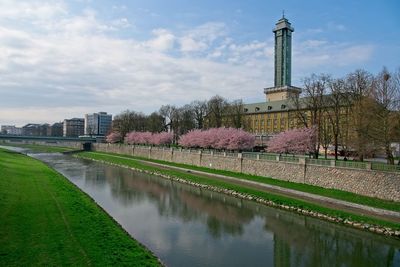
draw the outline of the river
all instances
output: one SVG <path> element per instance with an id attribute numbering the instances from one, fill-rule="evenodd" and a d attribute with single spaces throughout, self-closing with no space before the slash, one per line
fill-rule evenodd
<path id="1" fill-rule="evenodd" d="M 361 266 L 365 267 L 390 266 L 400 266 L 400 241 L 393 238 L 386 237 L 273 208 L 221 194 L 170 181 L 159 177 L 82 159 L 77 159 L 67 155 L 53 154 L 29 154 L 45 162 L 63 175 L 89 195 L 121 225 L 132 236 L 151 250 L 168 266 Z"/>

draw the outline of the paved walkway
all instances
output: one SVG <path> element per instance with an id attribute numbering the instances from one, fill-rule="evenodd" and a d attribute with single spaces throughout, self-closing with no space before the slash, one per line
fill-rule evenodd
<path id="1" fill-rule="evenodd" d="M 197 174 L 204 177 L 215 178 L 239 185 L 245 186 L 272 193 L 291 197 L 297 199 L 304 200 L 308 202 L 317 203 L 322 206 L 328 207 L 333 209 L 337 209 L 350 212 L 355 214 L 364 215 L 371 217 L 388 220 L 393 222 L 400 223 L 400 212 L 382 209 L 359 204 L 337 199 L 318 195 L 277 186 L 238 178 L 195 170 L 167 165 L 144 160 L 133 159 L 128 157 L 111 155 L 107 154 L 109 156 L 118 158 L 131 159 L 148 165 L 157 166 L 166 169 L 173 169 L 188 173 Z"/>

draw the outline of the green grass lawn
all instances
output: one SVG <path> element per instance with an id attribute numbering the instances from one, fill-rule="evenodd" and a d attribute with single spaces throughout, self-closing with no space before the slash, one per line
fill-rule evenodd
<path id="1" fill-rule="evenodd" d="M 0 266 L 60 266 L 64 265 L 83 266 L 93 265 L 100 266 L 124 265 L 129 266 L 160 266 L 159 262 L 153 254 L 127 234 L 119 225 L 87 196 L 65 178 L 39 161 L 17 153 L 0 149 Z"/>
<path id="2" fill-rule="evenodd" d="M 137 157 L 99 152 L 94 152 L 100 155 L 110 155 L 135 159 L 139 159 L 157 163 L 165 164 L 165 165 L 185 168 L 193 170 L 196 170 L 208 173 L 228 176 L 240 179 L 253 181 L 295 190 L 333 198 L 346 201 L 369 206 L 379 208 L 396 211 L 400 211 L 400 202 L 389 201 L 366 196 L 364 196 L 349 192 L 335 189 L 330 189 L 301 183 L 297 183 L 280 180 L 266 177 L 221 170 L 212 169 L 204 167 L 201 167 L 190 165 L 170 162 Z"/>
<path id="3" fill-rule="evenodd" d="M 395 229 L 400 229 L 400 224 L 386 221 L 361 215 L 352 214 L 348 212 L 327 208 L 313 203 L 260 191 L 250 187 L 234 184 L 216 179 L 209 178 L 198 175 L 176 170 L 164 169 L 148 165 L 128 156 L 127 157 L 118 155 L 111 155 L 106 153 L 92 152 L 83 152 L 76 155 L 79 157 L 104 161 L 149 171 L 163 174 L 187 180 L 198 183 L 210 185 L 222 188 L 230 189 L 262 198 L 267 200 L 271 200 L 278 204 L 282 204 L 319 212 L 325 214 L 343 218 L 347 218 L 355 221 L 391 227 Z M 180 166 L 183 164 L 177 164 Z M 228 174 L 225 171 L 224 174 Z"/>
<path id="4" fill-rule="evenodd" d="M 78 149 L 67 147 L 61 147 L 51 146 L 32 144 L 26 144 L 6 143 L 0 143 L 0 145 L 5 146 L 18 147 L 22 148 L 26 148 L 34 152 L 46 153 L 63 152 L 75 150 L 77 150 Z"/>

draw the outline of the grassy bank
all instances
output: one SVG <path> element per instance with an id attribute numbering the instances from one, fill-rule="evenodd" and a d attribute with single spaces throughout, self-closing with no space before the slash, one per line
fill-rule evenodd
<path id="1" fill-rule="evenodd" d="M 68 147 L 61 147 L 51 146 L 32 144 L 27 144 L 7 143 L 0 143 L 0 145 L 5 146 L 17 147 L 29 149 L 30 151 L 42 153 L 51 153 L 60 152 L 58 153 L 65 152 L 74 150 L 78 150 L 77 149 Z"/>
<path id="2" fill-rule="evenodd" d="M 20 154 L 0 149 L 0 266 L 29 266 L 33 265 L 54 266 L 66 265 L 83 266 L 93 265 L 100 266 L 122 265 L 137 266 L 159 266 L 158 260 L 144 247 L 132 238 L 111 218 L 85 194 L 65 178 L 39 161 Z"/>
<path id="3" fill-rule="evenodd" d="M 275 203 L 291 206 L 313 211 L 332 216 L 359 222 L 390 227 L 394 229 L 400 229 L 400 224 L 386 221 L 361 215 L 352 214 L 347 212 L 328 208 L 312 203 L 305 201 L 265 192 L 246 186 L 233 184 L 228 182 L 201 176 L 183 171 L 161 168 L 149 165 L 136 160 L 131 157 L 117 157 L 114 155 L 110 155 L 106 153 L 90 152 L 79 153 L 78 156 L 90 159 L 99 160 L 107 162 L 126 166 L 134 168 L 162 174 L 191 181 L 197 183 L 233 190 L 237 192 L 247 194 L 267 200 L 271 200 Z"/>

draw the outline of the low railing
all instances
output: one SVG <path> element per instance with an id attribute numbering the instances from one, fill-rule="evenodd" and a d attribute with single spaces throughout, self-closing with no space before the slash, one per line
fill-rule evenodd
<path id="1" fill-rule="evenodd" d="M 335 166 L 340 167 L 351 168 L 364 169 L 368 169 L 368 163 L 364 162 L 345 161 L 344 161 L 335 161 Z"/>
<path id="2" fill-rule="evenodd" d="M 332 166 L 330 160 L 318 159 L 311 159 L 307 158 L 306 161 L 307 164 L 313 165 L 328 166 Z"/>
<path id="3" fill-rule="evenodd" d="M 243 152 L 242 155 L 243 158 L 257 159 L 257 155 L 259 155 L 258 153 L 248 152 Z"/>
<path id="4" fill-rule="evenodd" d="M 259 159 L 262 160 L 275 161 L 277 160 L 277 156 L 279 155 L 271 154 L 262 153 L 260 154 L 259 155 Z"/>
<path id="5" fill-rule="evenodd" d="M 396 172 L 400 172 L 400 165 L 391 165 L 383 163 L 376 162 L 372 162 L 371 164 L 371 168 L 372 170 L 385 171 Z"/>
<path id="6" fill-rule="evenodd" d="M 237 158 L 238 157 L 238 153 L 228 152 L 226 152 L 226 156 L 229 157 L 236 157 Z"/>
<path id="7" fill-rule="evenodd" d="M 290 156 L 280 156 L 279 159 L 279 161 L 288 162 L 297 163 L 299 162 L 299 158 L 298 157 Z"/>

